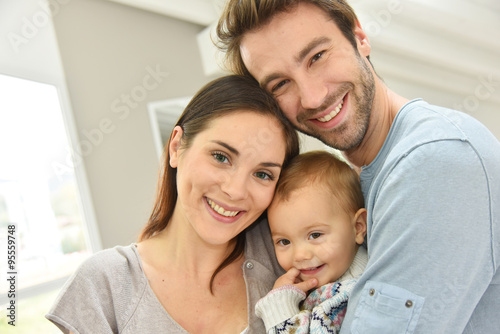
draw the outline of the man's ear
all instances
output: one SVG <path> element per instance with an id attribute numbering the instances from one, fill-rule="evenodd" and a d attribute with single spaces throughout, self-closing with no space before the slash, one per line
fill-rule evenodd
<path id="1" fill-rule="evenodd" d="M 353 32 L 354 32 L 355 38 L 357 43 L 357 47 L 360 54 L 364 57 L 366 57 L 370 55 L 371 51 L 371 46 L 368 38 L 366 34 L 362 28 L 359 22 L 360 21 L 356 21 L 356 26 Z"/>
<path id="2" fill-rule="evenodd" d="M 177 168 L 178 164 L 180 147 L 181 147 L 181 141 L 183 133 L 183 130 L 181 126 L 175 126 L 171 134 L 171 136 L 169 142 L 169 163 L 172 168 Z"/>
<path id="3" fill-rule="evenodd" d="M 367 231 L 367 210 L 363 208 L 358 210 L 355 214 L 353 219 L 354 223 L 355 231 L 355 239 L 356 243 L 360 245 L 363 244 Z"/>

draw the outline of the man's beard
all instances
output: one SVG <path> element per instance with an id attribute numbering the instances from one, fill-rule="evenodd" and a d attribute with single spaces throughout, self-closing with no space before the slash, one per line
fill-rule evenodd
<path id="1" fill-rule="evenodd" d="M 372 106 L 375 93 L 375 82 L 374 77 L 369 67 L 359 54 L 357 56 L 360 72 L 358 79 L 361 89 L 361 94 L 357 94 L 352 90 L 353 84 L 349 83 L 344 84 L 333 94 L 327 98 L 321 107 L 313 110 L 309 110 L 297 118 L 298 124 L 303 124 L 299 131 L 318 139 L 330 147 L 343 151 L 349 151 L 359 146 L 363 140 L 369 124 Z M 328 132 L 318 132 L 318 128 L 307 126 L 308 122 L 300 122 L 308 119 L 308 115 L 312 115 L 324 110 L 329 107 L 349 90 L 352 92 L 349 97 L 352 109 L 355 113 L 350 117 L 354 117 L 354 124 L 345 122 Z"/>

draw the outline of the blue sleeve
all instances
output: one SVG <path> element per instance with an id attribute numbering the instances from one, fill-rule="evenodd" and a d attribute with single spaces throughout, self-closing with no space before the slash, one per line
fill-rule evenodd
<path id="1" fill-rule="evenodd" d="M 395 333 L 463 333 L 473 312 L 492 280 L 495 270 L 493 255 L 491 186 L 481 159 L 467 141 L 447 140 L 420 145 L 378 174 L 367 197 L 368 219 L 368 233 L 367 238 L 369 261 L 366 269 L 352 293 L 344 324 L 341 333 Z"/>

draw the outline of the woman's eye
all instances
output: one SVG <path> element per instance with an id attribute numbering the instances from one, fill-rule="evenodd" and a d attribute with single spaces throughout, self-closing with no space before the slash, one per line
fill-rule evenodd
<path id="1" fill-rule="evenodd" d="M 311 239 L 315 239 L 319 238 L 322 234 L 318 232 L 313 232 L 315 233 L 311 233 L 309 237 Z"/>
<path id="2" fill-rule="evenodd" d="M 254 174 L 256 175 L 255 176 L 260 179 L 267 180 L 274 180 L 274 176 L 271 174 L 264 172 L 258 172 Z"/>
<path id="3" fill-rule="evenodd" d="M 278 244 L 282 246 L 286 246 L 290 244 L 290 241 L 286 239 L 281 239 L 277 241 L 277 245 Z"/>
<path id="4" fill-rule="evenodd" d="M 212 155 L 218 162 L 223 163 L 227 163 L 228 161 L 228 157 L 224 154 L 220 152 L 216 152 L 212 153 Z"/>

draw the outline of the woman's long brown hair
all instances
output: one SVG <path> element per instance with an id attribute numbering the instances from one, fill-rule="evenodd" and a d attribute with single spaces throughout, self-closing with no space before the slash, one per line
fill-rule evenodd
<path id="1" fill-rule="evenodd" d="M 250 111 L 276 118 L 282 126 L 283 135 L 286 141 L 286 151 L 283 167 L 294 157 L 299 154 L 299 140 L 296 132 L 280 111 L 279 107 L 273 97 L 259 87 L 258 83 L 252 77 L 233 75 L 217 78 L 206 85 L 195 95 L 187 106 L 176 124 L 182 127 L 183 133 L 181 144 L 184 149 L 189 148 L 197 135 L 209 126 L 212 120 L 233 112 L 243 111 Z M 176 180 L 177 169 L 171 167 L 169 163 L 170 158 L 169 151 L 171 137 L 164 150 L 164 156 L 162 170 L 159 180 L 157 195 L 153 210 L 148 222 L 141 232 L 139 242 L 148 239 L 165 229 L 172 217 L 178 196 Z M 236 238 L 235 247 L 232 251 L 215 271 L 211 278 L 210 287 L 211 293 L 215 276 L 224 268 L 236 260 L 243 254 L 245 245 L 245 233 L 241 232 Z"/>

